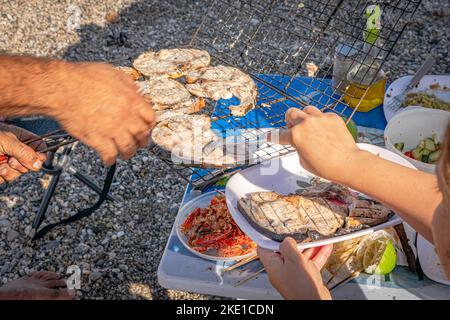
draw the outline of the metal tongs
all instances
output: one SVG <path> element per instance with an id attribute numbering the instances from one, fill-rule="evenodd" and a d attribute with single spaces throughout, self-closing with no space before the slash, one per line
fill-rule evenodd
<path id="1" fill-rule="evenodd" d="M 40 141 L 45 142 L 47 146 L 45 148 L 36 150 L 36 151 L 40 153 L 53 152 L 61 147 L 66 146 L 72 144 L 78 140 L 70 136 L 62 130 L 58 128 L 58 130 L 53 131 L 41 136 L 35 137 L 21 142 L 27 145 L 30 145 L 35 142 Z M 3 154 L 0 154 L 0 165 L 8 162 L 11 156 Z"/>

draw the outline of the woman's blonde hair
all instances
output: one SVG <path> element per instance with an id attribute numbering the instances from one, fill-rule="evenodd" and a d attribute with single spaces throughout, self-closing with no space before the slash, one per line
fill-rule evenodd
<path id="1" fill-rule="evenodd" d="M 443 196 L 444 203 L 446 210 L 450 210 L 450 122 L 447 127 L 445 139 L 441 147 L 441 154 L 439 162 L 437 168 L 437 172 L 439 183 L 440 188 Z"/>

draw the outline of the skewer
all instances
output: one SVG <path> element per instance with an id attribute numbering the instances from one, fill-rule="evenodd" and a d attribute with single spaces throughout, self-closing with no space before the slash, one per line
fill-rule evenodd
<path id="1" fill-rule="evenodd" d="M 235 287 L 237 287 L 243 284 L 244 284 L 257 276 L 265 270 L 264 266 L 263 268 L 257 271 L 253 274 L 237 282 L 234 286 Z"/>
<path id="2" fill-rule="evenodd" d="M 258 259 L 258 257 L 257 253 L 254 254 L 237 262 L 231 266 L 224 269 L 223 272 L 224 273 L 231 271 L 237 268 L 257 259 Z"/>

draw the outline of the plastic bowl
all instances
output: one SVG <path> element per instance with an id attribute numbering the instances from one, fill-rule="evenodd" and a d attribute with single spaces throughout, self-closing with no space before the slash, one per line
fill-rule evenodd
<path id="1" fill-rule="evenodd" d="M 440 110 L 421 108 L 414 109 L 406 110 L 397 114 L 390 120 L 385 129 L 384 136 L 385 144 L 387 149 L 400 155 L 412 163 L 419 170 L 431 173 L 435 173 L 436 169 L 436 165 L 432 164 L 428 164 L 408 157 L 394 147 L 395 143 L 404 142 L 404 147 L 403 152 L 411 150 L 417 147 L 421 140 L 431 136 L 436 132 L 439 142 L 443 142 L 446 133 L 446 129 L 450 119 L 450 112 Z"/>

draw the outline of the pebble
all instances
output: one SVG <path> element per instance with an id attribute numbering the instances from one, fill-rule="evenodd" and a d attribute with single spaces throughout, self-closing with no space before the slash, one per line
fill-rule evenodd
<path id="1" fill-rule="evenodd" d="M 120 231 L 116 234 L 117 238 L 119 238 L 125 235 L 125 232 L 124 231 Z"/>
<path id="2" fill-rule="evenodd" d="M 56 240 L 52 241 L 45 245 L 45 250 L 49 250 L 50 251 L 54 250 L 60 245 L 60 241 Z"/>
<path id="3" fill-rule="evenodd" d="M 32 237 L 34 234 L 34 228 L 33 230 L 31 225 L 28 225 L 25 229 L 25 233 L 28 237 Z"/>
<path id="4" fill-rule="evenodd" d="M 119 15 L 116 11 L 112 10 L 108 12 L 105 17 L 106 21 L 110 23 L 115 23 L 119 20 L 120 16 Z"/>
<path id="5" fill-rule="evenodd" d="M 9 230 L 11 226 L 11 222 L 7 219 L 0 219 L 0 228 L 6 228 L 4 229 Z"/>
<path id="6" fill-rule="evenodd" d="M 89 279 L 92 281 L 96 281 L 102 277 L 104 275 L 100 272 L 93 272 L 89 275 Z"/>
<path id="7" fill-rule="evenodd" d="M 1 268 L 0 271 L 0 276 L 9 272 L 10 272 L 11 266 L 12 265 L 8 262 L 5 262 Z"/>
<path id="8" fill-rule="evenodd" d="M 77 233 L 77 229 L 73 228 L 69 226 L 66 227 L 66 232 L 68 237 L 72 237 L 76 235 Z"/>
<path id="9" fill-rule="evenodd" d="M 9 230 L 7 234 L 7 239 L 10 243 L 11 242 L 18 238 L 19 237 L 19 233 L 17 231 L 13 230 Z"/>
<path id="10" fill-rule="evenodd" d="M 96 261 L 96 265 L 100 267 L 103 267 L 105 264 L 105 260 L 101 259 L 100 259 Z"/>

